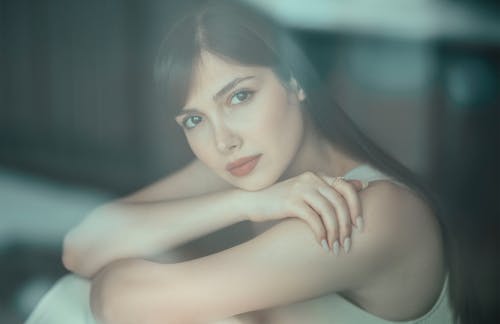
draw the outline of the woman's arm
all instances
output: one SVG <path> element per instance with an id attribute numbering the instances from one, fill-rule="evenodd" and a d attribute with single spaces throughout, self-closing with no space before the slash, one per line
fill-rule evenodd
<path id="1" fill-rule="evenodd" d="M 91 303 L 94 313 L 108 323 L 121 323 L 121 318 L 147 319 L 148 323 L 176 322 L 183 323 L 201 323 L 255 310 L 286 304 L 337 291 L 343 291 L 362 286 L 405 258 L 410 250 L 422 245 L 420 232 L 416 229 L 428 228 L 428 218 L 421 215 L 430 213 L 425 206 L 404 190 L 387 183 L 380 183 L 362 192 L 361 197 L 366 224 L 363 236 L 353 233 L 356 237 L 350 253 L 336 257 L 318 248 L 311 232 L 301 221 L 293 219 L 284 221 L 252 240 L 217 254 L 179 264 L 161 265 L 132 260 L 112 265 L 97 276 L 92 287 Z"/>
<path id="2" fill-rule="evenodd" d="M 90 216 L 74 233 L 70 233 L 67 237 L 65 246 L 64 263 L 68 269 L 83 276 L 90 277 L 103 266 L 112 261 L 124 258 L 153 256 L 163 251 L 170 250 L 189 241 L 246 219 L 244 204 L 247 192 L 237 189 L 224 191 L 195 197 L 166 201 L 142 203 L 116 203 L 104 206 L 97 212 Z"/>
<path id="3" fill-rule="evenodd" d="M 195 159 L 179 170 L 125 197 L 117 200 L 117 202 L 140 203 L 179 199 L 196 196 L 213 192 L 228 190 L 234 188 L 233 186 L 218 176 L 198 159 Z"/>
<path id="4" fill-rule="evenodd" d="M 346 181 L 336 181 L 331 177 L 319 177 L 310 172 L 306 173 L 275 184 L 261 191 L 250 192 L 237 189 L 233 189 L 186 198 L 141 203 L 124 201 L 124 200 L 101 207 L 66 237 L 63 259 L 65 266 L 72 271 L 84 276 L 91 276 L 104 265 L 118 259 L 136 257 L 149 257 L 243 220 L 264 221 L 293 217 L 301 218 L 309 225 L 316 235 L 319 244 L 326 249 L 334 247 L 337 252 L 340 243 L 350 245 L 351 220 L 355 221 L 360 214 L 359 200 L 356 190 L 360 190 L 360 182 L 355 185 Z M 191 176 L 184 173 L 184 179 Z M 171 180 L 169 187 L 175 182 Z"/>
<path id="5" fill-rule="evenodd" d="M 152 243 L 158 240 L 164 239 L 163 235 L 155 237 L 161 229 L 161 223 L 155 226 L 153 213 L 158 210 L 160 205 L 173 200 L 230 190 L 232 186 L 220 178 L 198 160 L 195 160 L 183 168 L 154 183 L 123 198 L 111 202 L 97 208 L 92 212 L 77 226 L 66 235 L 63 246 L 63 264 L 71 271 L 86 277 L 90 277 L 99 269 L 106 264 L 120 258 L 136 256 L 141 256 L 145 257 L 161 250 L 163 255 L 166 251 L 163 247 Z M 147 236 L 141 228 L 145 229 L 151 226 L 156 229 Z M 157 220 L 162 221 L 166 214 L 161 212 L 162 216 Z M 147 223 L 143 222 L 147 217 L 151 221 Z M 140 236 L 146 236 L 147 240 L 143 241 Z M 180 259 L 172 255 L 172 259 L 177 260 Z M 133 213 L 132 209 L 139 213 Z M 181 253 L 185 254 L 185 248 Z"/>

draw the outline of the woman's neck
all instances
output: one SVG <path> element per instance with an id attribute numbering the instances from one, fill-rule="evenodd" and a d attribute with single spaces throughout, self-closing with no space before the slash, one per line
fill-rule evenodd
<path id="1" fill-rule="evenodd" d="M 296 176 L 304 172 L 311 171 L 317 173 L 322 173 L 331 176 L 342 176 L 352 169 L 363 163 L 355 160 L 345 153 L 336 147 L 317 131 L 309 118 L 305 117 L 304 133 L 302 142 L 298 151 L 292 163 L 282 177 L 284 179 Z"/>

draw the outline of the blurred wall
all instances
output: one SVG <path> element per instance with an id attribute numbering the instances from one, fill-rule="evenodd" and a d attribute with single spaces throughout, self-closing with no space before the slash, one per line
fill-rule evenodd
<path id="1" fill-rule="evenodd" d="M 152 69 L 156 51 L 175 14 L 182 8 L 201 1 L 117 1 L 64 1 L 2 0 L 0 5 L 0 164 L 73 182 L 96 186 L 121 194 L 139 187 L 179 167 L 192 157 L 179 129 L 168 115 L 165 107 L 158 106 L 153 99 Z M 434 37 L 430 39 L 400 35 L 394 38 L 394 32 L 376 34 L 361 30 L 326 27 L 321 31 L 294 26 L 308 45 L 308 49 L 331 84 L 333 93 L 338 102 L 362 129 L 381 146 L 410 168 L 431 181 L 436 176 L 441 152 L 446 151 L 453 116 L 477 112 L 479 108 L 454 108 L 469 106 L 461 101 L 481 102 L 481 111 L 492 110 L 498 103 L 498 43 Z"/>
<path id="2" fill-rule="evenodd" d="M 160 108 L 152 103 L 152 71 L 155 55 L 163 36 L 177 11 L 195 1 L 54 1 L 21 0 L 0 2 L 0 86 L 0 164 L 44 174 L 63 179 L 103 187 L 116 192 L 127 191 L 181 165 L 189 156 L 186 145 L 179 145 L 179 131 Z"/>

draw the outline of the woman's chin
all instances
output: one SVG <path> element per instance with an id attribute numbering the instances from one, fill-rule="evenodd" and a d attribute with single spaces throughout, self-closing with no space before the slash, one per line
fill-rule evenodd
<path id="1" fill-rule="evenodd" d="M 258 191 L 266 188 L 276 183 L 277 179 L 254 179 L 249 178 L 245 179 L 240 179 L 236 181 L 233 181 L 232 184 L 240 189 L 247 191 Z"/>

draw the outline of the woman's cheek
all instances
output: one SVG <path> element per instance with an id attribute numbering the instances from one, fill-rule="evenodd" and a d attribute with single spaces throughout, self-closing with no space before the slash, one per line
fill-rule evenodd
<path id="1" fill-rule="evenodd" d="M 188 142 L 190 147 L 193 153 L 199 158 L 203 157 L 203 145 L 200 144 L 198 140 L 191 138 L 187 140 L 189 141 Z"/>
<path id="2" fill-rule="evenodd" d="M 212 166 L 211 159 L 212 161 L 213 154 L 210 149 L 213 146 L 208 139 L 210 137 L 202 136 L 199 131 L 197 134 L 191 134 L 187 137 L 188 143 L 194 155 L 201 161 L 205 164 L 210 167 Z"/>
<path id="3" fill-rule="evenodd" d="M 280 106 L 273 105 L 268 103 L 268 107 L 263 107 L 258 113 L 254 114 L 252 121 L 252 126 L 254 133 L 258 134 L 262 137 L 267 136 L 270 140 L 273 133 L 283 131 L 287 134 L 286 130 L 281 130 L 283 123 L 287 118 L 287 115 L 282 113 Z"/>

